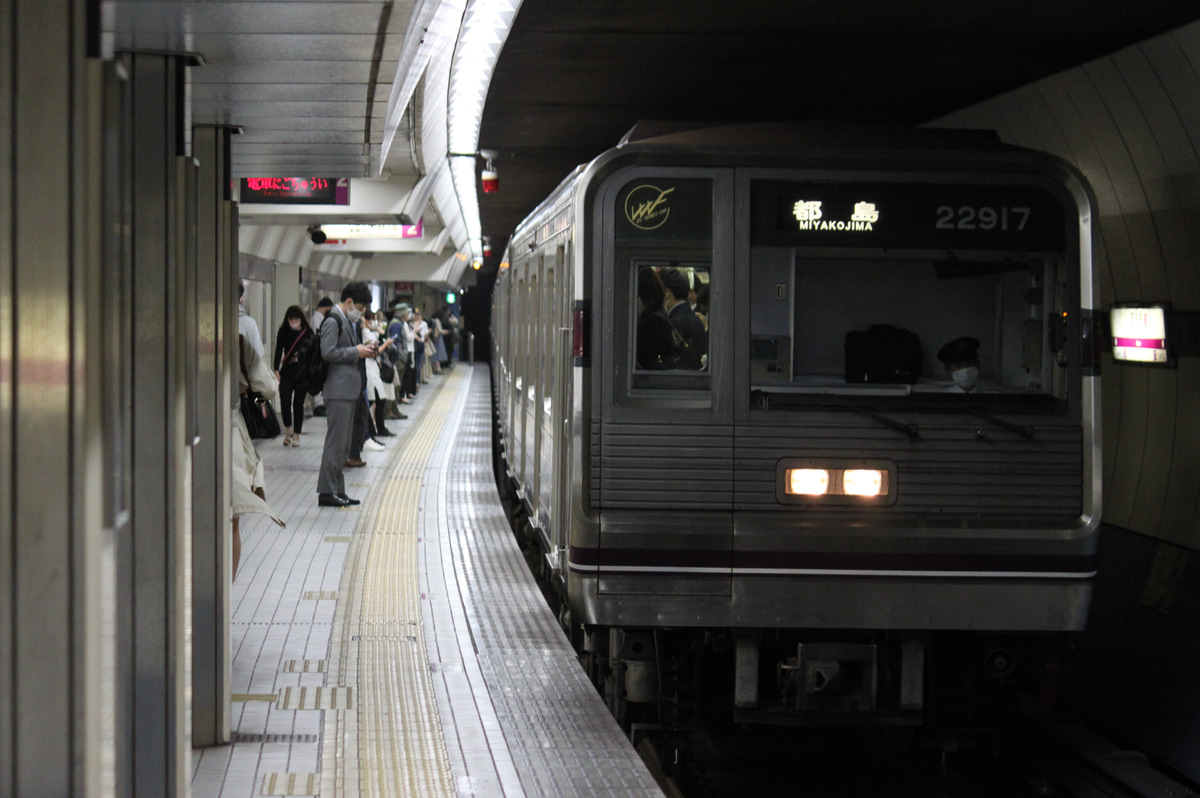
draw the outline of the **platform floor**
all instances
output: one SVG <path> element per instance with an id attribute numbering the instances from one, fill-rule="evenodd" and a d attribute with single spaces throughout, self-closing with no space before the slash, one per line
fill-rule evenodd
<path id="1" fill-rule="evenodd" d="M 267 466 L 268 498 L 288 528 L 281 529 L 258 515 L 242 519 L 242 565 L 233 587 L 232 640 L 233 745 L 194 751 L 193 796 L 200 798 L 270 795 L 379 796 L 657 796 L 663 795 L 587 679 L 525 565 L 499 503 L 491 473 L 490 388 L 486 367 L 460 365 L 447 376 L 431 378 L 412 405 L 403 406 L 410 419 L 389 422 L 388 451 L 363 453 L 368 467 L 347 470 L 347 492 L 364 503 L 350 510 L 317 507 L 315 485 L 325 427 L 323 417 L 306 420 L 300 448 L 283 447 L 280 439 L 259 444 Z"/>

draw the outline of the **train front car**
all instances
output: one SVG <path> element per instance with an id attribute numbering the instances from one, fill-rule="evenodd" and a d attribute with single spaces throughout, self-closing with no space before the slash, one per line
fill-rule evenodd
<path id="1" fill-rule="evenodd" d="M 574 298 L 592 332 L 584 356 L 570 361 L 571 451 L 559 460 L 571 499 L 564 568 L 571 623 L 619 719 L 676 724 L 717 694 L 740 723 L 917 723 L 954 713 L 963 689 L 1006 680 L 1025 644 L 1084 627 L 1089 603 L 1100 506 L 1098 381 L 1093 343 L 1092 194 L 1078 171 L 1054 157 L 947 133 L 910 134 L 911 142 L 828 148 L 729 129 L 629 143 L 598 158 L 574 180 Z"/>

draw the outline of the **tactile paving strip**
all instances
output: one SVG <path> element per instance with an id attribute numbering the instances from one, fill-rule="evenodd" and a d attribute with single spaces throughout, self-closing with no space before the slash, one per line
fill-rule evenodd
<path id="1" fill-rule="evenodd" d="M 261 794 L 269 796 L 292 796 L 317 795 L 317 774 L 275 773 L 268 773 L 264 777 Z"/>
<path id="2" fill-rule="evenodd" d="M 356 687 L 355 707 L 344 713 L 327 713 L 322 753 L 321 796 L 456 796 L 433 690 L 420 622 L 420 591 L 417 576 L 417 522 L 422 474 L 455 395 L 459 377 L 449 377 L 403 446 L 391 457 L 382 489 L 374 491 L 362 517 L 375 520 L 368 528 L 359 528 L 350 544 L 334 622 L 333 645 L 327 665 L 329 683 Z"/>

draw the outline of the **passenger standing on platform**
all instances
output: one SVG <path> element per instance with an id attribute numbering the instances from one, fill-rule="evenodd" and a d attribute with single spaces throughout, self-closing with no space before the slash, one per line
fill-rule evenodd
<path id="1" fill-rule="evenodd" d="M 365 360 L 367 384 L 367 399 L 373 411 L 374 431 L 373 437 L 394 437 L 395 433 L 388 430 L 385 424 L 386 416 L 386 404 L 394 395 L 391 381 L 385 382 L 382 377 L 380 359 L 386 357 L 385 350 L 390 349 L 392 341 L 381 337 L 381 312 L 364 324 L 363 341 L 376 350 L 376 355 Z"/>
<path id="2" fill-rule="evenodd" d="M 401 390 L 401 403 L 409 404 L 416 395 L 418 387 L 418 379 L 415 361 L 417 346 L 417 342 L 414 325 L 414 316 L 412 310 L 406 306 L 402 315 L 404 339 L 407 348 L 406 369 Z"/>
<path id="3" fill-rule="evenodd" d="M 240 531 L 240 515 L 252 513 L 265 514 L 282 527 L 286 525 L 265 500 L 265 469 L 247 430 L 239 407 L 235 405 L 232 413 L 231 476 L 232 546 L 232 577 L 236 577 L 240 559 L 241 546 Z M 242 330 L 252 333 L 261 342 L 256 324 L 251 316 L 239 317 L 239 367 L 237 371 L 239 397 L 248 391 L 257 391 L 268 401 L 275 396 L 277 386 L 260 353 L 255 350 L 251 340 Z M 244 293 L 244 286 L 240 286 L 239 307 Z"/>
<path id="4" fill-rule="evenodd" d="M 415 340 L 415 360 L 416 380 L 419 385 L 427 382 L 425 369 L 426 357 L 426 344 L 429 338 L 429 326 L 422 318 L 421 308 L 414 308 L 413 325 Z"/>
<path id="5" fill-rule="evenodd" d="M 275 377 L 279 383 L 279 391 L 282 415 L 285 431 L 284 446 L 299 446 L 304 417 L 304 403 L 307 393 L 301 366 L 313 341 L 313 335 L 303 312 L 299 306 L 293 304 L 285 312 L 285 318 L 277 332 L 273 361 Z"/>
<path id="6" fill-rule="evenodd" d="M 321 354 L 328 364 L 324 391 L 327 421 L 327 429 L 317 487 L 320 506 L 343 507 L 361 503 L 345 494 L 344 472 L 351 446 L 356 405 L 362 401 L 365 387 L 360 362 L 373 354 L 372 348 L 362 344 L 352 328 L 371 300 L 370 290 L 364 282 L 352 282 L 343 289 L 340 303 L 334 304 L 328 314 L 330 318 L 320 329 Z"/>
<path id="7" fill-rule="evenodd" d="M 318 302 L 317 309 L 312 313 L 311 324 L 312 330 L 316 331 L 320 330 L 323 321 L 334 303 L 330 297 L 324 297 Z"/>
<path id="8" fill-rule="evenodd" d="M 441 364 L 444 359 L 445 351 L 443 338 L 444 329 L 439 311 L 433 314 L 430 324 L 430 341 L 433 345 L 433 351 L 430 357 L 430 362 L 432 373 L 438 375 L 442 375 L 442 368 Z"/>
<path id="9" fill-rule="evenodd" d="M 394 344 L 397 354 L 395 362 L 395 373 L 394 384 L 396 391 L 397 409 L 394 417 L 404 420 L 408 417 L 398 409 L 398 403 L 407 403 L 405 391 L 405 381 L 410 370 L 409 363 L 411 356 L 410 330 L 406 321 L 411 312 L 407 303 L 400 302 L 395 304 L 393 317 L 387 329 L 387 335 L 394 340 Z"/>
<path id="10" fill-rule="evenodd" d="M 259 358 L 265 358 L 264 348 L 258 326 L 254 318 L 247 313 L 244 304 L 245 284 L 239 281 L 238 320 L 238 333 L 243 336 L 256 352 Z"/>
<path id="11" fill-rule="evenodd" d="M 321 299 L 318 303 L 317 308 L 312 314 L 311 321 L 311 326 L 314 336 L 319 337 L 319 332 L 323 322 L 333 305 L 333 300 L 327 296 Z M 315 416 L 325 416 L 325 411 L 323 394 L 319 393 L 312 397 L 312 414 Z"/>

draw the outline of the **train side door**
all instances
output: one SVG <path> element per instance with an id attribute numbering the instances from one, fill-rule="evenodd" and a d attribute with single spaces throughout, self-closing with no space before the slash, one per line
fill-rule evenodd
<path id="1" fill-rule="evenodd" d="M 599 298 L 601 344 L 592 433 L 592 500 L 602 516 L 597 561 L 600 592 L 729 596 L 731 585 L 733 450 L 731 386 L 732 371 L 733 181 L 730 170 L 638 167 L 615 171 L 597 192 L 596 222 L 603 233 L 593 295 Z M 695 308 L 702 293 L 707 304 L 698 315 Z"/>

